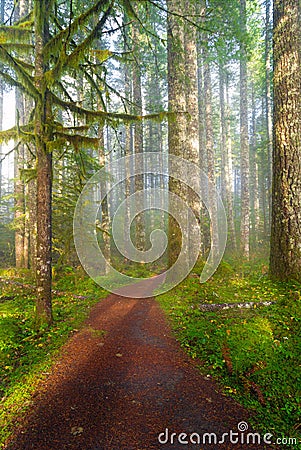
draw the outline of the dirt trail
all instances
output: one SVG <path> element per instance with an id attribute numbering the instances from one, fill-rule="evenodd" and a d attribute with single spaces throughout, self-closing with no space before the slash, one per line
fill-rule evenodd
<path id="1" fill-rule="evenodd" d="M 186 441 L 191 433 L 197 433 L 203 440 L 203 433 L 216 433 L 218 440 L 230 430 L 237 432 L 237 424 L 243 421 L 248 422 L 248 413 L 232 400 L 222 395 L 214 383 L 200 374 L 194 364 L 183 351 L 174 338 L 163 314 L 157 303 L 152 298 L 136 299 L 112 295 L 94 307 L 84 329 L 74 335 L 64 348 L 63 354 L 53 368 L 48 378 L 40 387 L 33 400 L 32 408 L 16 431 L 13 440 L 4 448 L 16 450 L 34 449 L 39 450 L 90 450 L 213 449 L 260 449 L 263 445 L 234 444 L 225 438 L 226 444 L 214 444 L 214 435 L 210 446 L 207 435 L 206 444 L 182 444 L 170 433 L 187 433 L 188 437 L 182 436 L 180 440 Z M 164 433 L 169 429 L 168 440 L 165 433 L 161 437 L 162 445 L 157 438 L 160 433 Z M 192 440 L 196 440 L 198 436 L 192 435 Z M 143 289 L 143 284 L 134 289 Z"/>

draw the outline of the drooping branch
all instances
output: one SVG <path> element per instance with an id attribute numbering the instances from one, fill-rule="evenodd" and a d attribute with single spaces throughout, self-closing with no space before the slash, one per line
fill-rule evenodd
<path id="1" fill-rule="evenodd" d="M 115 113 L 97 110 L 95 111 L 86 109 L 75 104 L 74 103 L 65 101 L 56 96 L 54 93 L 51 93 L 52 98 L 54 103 L 77 114 L 81 115 L 86 118 L 89 123 L 94 122 L 100 119 L 103 121 L 110 120 L 118 120 L 126 122 L 130 122 L 137 121 L 153 119 L 156 120 L 162 120 L 171 114 L 167 112 L 163 112 L 151 114 L 143 115 L 145 116 L 139 115 L 130 114 L 122 113 Z"/>
<path id="2" fill-rule="evenodd" d="M 29 130 L 33 130 L 33 128 L 32 124 L 28 124 L 26 125 L 18 127 L 17 125 L 7 130 L 0 131 L 0 143 L 7 143 L 11 140 L 16 140 L 21 133 L 23 135 L 22 140 L 32 141 L 34 138 L 34 134 Z"/>
<path id="3" fill-rule="evenodd" d="M 106 5 L 113 5 L 114 2 L 112 1 L 99 0 L 89 9 L 79 16 L 75 18 L 71 24 L 67 27 L 63 29 L 52 38 L 48 42 L 44 47 L 43 52 L 45 57 L 49 58 L 50 54 L 52 55 L 59 54 L 63 46 L 66 42 L 67 37 L 73 36 L 75 32 L 76 32 L 95 14 L 101 12 Z"/>
<path id="4" fill-rule="evenodd" d="M 33 50 L 34 46 L 32 44 L 20 43 L 6 42 L 2 42 L 1 44 L 4 49 L 11 51 L 18 51 L 19 53 L 21 52 L 27 54 L 29 53 L 27 52 Z"/>
<path id="5" fill-rule="evenodd" d="M 12 55 L 0 44 L 0 60 L 4 63 L 8 64 L 9 67 L 14 71 L 18 78 L 20 78 L 20 83 L 22 83 L 24 87 L 32 97 L 37 98 L 41 97 L 34 84 L 33 79 Z"/>
<path id="6" fill-rule="evenodd" d="M 16 42 L 24 40 L 24 38 L 28 39 L 31 35 L 32 33 L 32 29 L 18 26 L 0 26 L 0 41 L 3 42 Z"/>
<path id="7" fill-rule="evenodd" d="M 20 82 L 15 79 L 9 74 L 1 70 L 0 71 L 0 76 L 12 87 L 16 87 L 22 91 L 23 92 L 31 96 L 33 96 L 32 93 L 32 91 L 25 86 Z"/>
<path id="8" fill-rule="evenodd" d="M 105 23 L 111 12 L 112 8 L 110 5 L 109 8 L 106 10 L 101 19 L 90 33 L 83 42 L 78 45 L 69 55 L 66 55 L 65 48 L 62 48 L 57 62 L 54 68 L 45 73 L 46 81 L 47 79 L 48 86 L 51 86 L 56 79 L 60 78 L 61 74 L 62 74 L 66 67 L 77 67 L 78 63 L 81 58 L 87 51 L 90 47 L 92 43 L 98 35 L 100 30 L 102 29 Z"/>
<path id="9" fill-rule="evenodd" d="M 65 133 L 58 131 L 54 133 L 59 138 L 63 138 L 65 142 L 68 142 L 76 148 L 79 148 L 79 144 L 81 144 L 81 146 L 85 146 L 89 147 L 98 148 L 99 144 L 99 139 L 97 138 L 90 137 L 79 134 L 73 134 Z"/>

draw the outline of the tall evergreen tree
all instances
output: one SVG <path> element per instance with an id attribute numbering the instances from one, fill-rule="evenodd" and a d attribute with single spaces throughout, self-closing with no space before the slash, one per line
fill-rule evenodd
<path id="1" fill-rule="evenodd" d="M 97 97 L 103 102 L 101 84 L 105 87 L 105 81 L 96 74 L 99 66 L 110 57 L 114 56 L 112 51 L 93 49 L 92 45 L 103 31 L 108 19 L 113 12 L 113 2 L 100 0 L 94 2 L 82 11 L 82 2 L 72 2 L 69 6 L 69 17 L 66 18 L 66 5 L 57 5 L 55 0 L 35 1 L 31 21 L 25 18 L 13 26 L 4 27 L 1 31 L 7 35 L 6 42 L 0 44 L 0 59 L 8 66 L 1 71 L 1 77 L 11 84 L 21 89 L 33 98 L 35 102 L 30 121 L 25 125 L 16 127 L 1 134 L 2 141 L 19 136 L 35 145 L 37 161 L 36 165 L 37 179 L 37 265 L 36 269 L 37 289 L 37 301 L 36 310 L 38 326 L 44 323 L 50 324 L 52 320 L 51 301 L 51 251 L 52 151 L 71 144 L 75 151 L 80 153 L 80 147 L 99 148 L 99 138 L 95 132 L 95 124 L 103 124 L 105 120 L 115 122 L 121 120 L 141 120 L 141 116 L 97 110 Z M 89 109 L 78 103 L 68 91 L 71 79 L 76 77 L 79 70 L 94 93 L 94 102 Z M 57 113 L 60 109 L 83 118 L 83 125 L 65 126 Z M 34 52 L 32 56 L 33 66 L 24 59 L 24 51 L 30 52 L 33 44 L 27 44 L 23 41 L 31 36 L 34 31 Z M 130 8 L 129 2 L 124 1 L 123 8 Z M 95 65 L 95 54 L 98 61 Z M 78 8 L 72 10 L 77 4 Z M 69 80 L 64 76 L 69 75 Z"/>
<path id="2" fill-rule="evenodd" d="M 273 34 L 274 46 L 273 50 L 274 54 L 274 122 L 273 139 L 274 143 L 273 156 L 273 177 L 272 212 L 270 270 L 272 277 L 282 280 L 295 279 L 301 281 L 301 218 L 300 214 L 301 208 L 301 98 L 300 94 L 301 88 L 301 7 L 300 3 L 293 0 L 274 0 L 274 25 Z"/>
<path id="3" fill-rule="evenodd" d="M 2 131 L 3 121 L 3 116 L 4 86 L 4 80 L 0 78 L 0 131 Z M 2 145 L 0 142 L 0 200 L 1 202 L 2 194 L 2 156 L 3 158 L 2 151 Z M 0 3 L 0 24 L 3 24 L 4 20 L 5 0 L 1 0 Z M 1 69 L 1 64 L 0 67 Z"/>
<path id="4" fill-rule="evenodd" d="M 250 246 L 249 242 L 250 224 L 250 203 L 249 180 L 249 144 L 248 121 L 248 81 L 247 68 L 246 35 L 246 0 L 240 0 L 240 25 L 241 29 L 240 58 L 240 152 L 241 162 L 240 160 L 241 170 L 241 230 L 240 234 L 241 240 L 241 250 L 244 257 L 249 257 Z"/>
<path id="5" fill-rule="evenodd" d="M 186 124 L 187 136 L 185 146 L 185 157 L 191 162 L 198 166 L 200 162 L 199 130 L 198 103 L 198 72 L 197 49 L 197 27 L 186 21 L 185 26 L 184 46 L 185 54 L 185 78 L 186 101 L 187 119 Z M 201 208 L 200 199 L 198 195 L 190 189 L 188 192 L 188 204 L 194 213 L 200 223 L 200 214 Z M 186 0 L 185 5 L 185 9 L 188 16 L 191 20 L 196 17 L 196 6 L 193 2 Z M 194 183 L 196 187 L 200 182 L 197 173 L 190 175 L 195 177 Z M 189 224 L 188 229 L 190 234 L 192 225 Z M 192 242 L 189 246 L 190 248 L 193 244 Z"/>
<path id="6" fill-rule="evenodd" d="M 184 0 L 167 0 L 168 12 L 167 32 L 168 46 L 168 88 L 169 112 L 172 114 L 169 119 L 168 132 L 168 143 L 169 153 L 180 157 L 185 158 L 186 138 L 186 106 L 185 83 L 185 68 L 184 45 L 184 22 L 180 15 L 184 9 Z M 180 252 L 182 240 L 181 230 L 174 218 L 170 217 L 168 234 L 169 236 L 169 266 L 173 265 L 176 261 Z M 187 189 L 177 180 L 172 177 L 172 173 L 170 173 L 169 184 L 169 191 L 182 198 L 187 200 Z M 185 223 L 186 215 L 181 218 L 183 224 Z M 186 256 L 186 263 L 188 267 L 188 253 Z M 173 277 L 177 277 L 176 272 Z"/>

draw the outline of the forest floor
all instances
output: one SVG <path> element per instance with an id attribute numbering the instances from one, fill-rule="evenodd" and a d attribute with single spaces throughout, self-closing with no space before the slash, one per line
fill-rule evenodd
<path id="1" fill-rule="evenodd" d="M 158 303 L 153 298 L 138 299 L 111 295 L 94 306 L 83 328 L 72 336 L 63 348 L 60 358 L 49 372 L 48 377 L 39 383 L 29 410 L 16 426 L 14 433 L 4 448 L 12 450 L 36 449 L 35 450 L 259 449 L 272 447 L 256 444 L 241 444 L 243 427 L 247 428 L 250 413 L 232 399 L 224 395 L 215 382 L 198 371 L 196 360 L 193 360 L 183 351 L 174 336 Z M 233 433 L 232 444 L 228 435 L 224 435 L 224 444 L 219 443 L 224 433 Z M 143 282 L 134 287 L 142 292 L 144 288 Z M 154 289 L 160 277 L 153 277 Z M 200 444 L 193 444 L 200 436 Z M 216 433 L 210 436 L 204 433 Z M 234 445 L 235 439 L 240 442 Z"/>

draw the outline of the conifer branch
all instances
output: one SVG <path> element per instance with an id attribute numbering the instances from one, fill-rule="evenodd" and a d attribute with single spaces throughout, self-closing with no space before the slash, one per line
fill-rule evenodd
<path id="1" fill-rule="evenodd" d="M 89 18 L 94 14 L 101 12 L 105 5 L 109 3 L 109 0 L 99 0 L 89 9 L 75 19 L 74 19 L 72 23 L 67 27 L 63 29 L 52 38 L 47 43 L 44 48 L 44 55 L 49 57 L 50 54 L 54 55 L 60 53 L 61 50 L 68 36 L 72 36 L 76 32 L 77 32 L 80 27 L 84 25 Z M 113 5 L 114 1 L 110 1 L 110 4 Z"/>
<path id="2" fill-rule="evenodd" d="M 59 78 L 66 67 L 74 67 L 78 66 L 80 60 L 83 55 L 91 45 L 93 41 L 97 38 L 99 32 L 103 27 L 112 10 L 112 6 L 110 5 L 103 15 L 101 19 L 98 23 L 82 43 L 81 43 L 67 56 L 65 52 L 65 48 L 63 48 L 56 64 L 53 69 L 52 69 L 45 74 L 48 84 L 51 85 L 54 81 L 54 80 Z"/>
<path id="3" fill-rule="evenodd" d="M 16 87 L 22 91 L 23 92 L 31 96 L 32 96 L 32 93 L 20 82 L 14 79 L 12 76 L 5 72 L 1 70 L 0 71 L 0 77 L 1 77 L 12 87 Z"/>
<path id="4" fill-rule="evenodd" d="M 7 63 L 10 67 L 20 79 L 20 85 L 22 81 L 23 88 L 25 88 L 31 96 L 35 98 L 39 98 L 40 94 L 34 85 L 32 78 L 13 56 L 8 53 L 4 47 L 0 44 L 0 59 L 3 63 Z"/>
<path id="5" fill-rule="evenodd" d="M 10 42 L 14 43 L 23 39 L 24 39 L 24 37 L 28 38 L 33 33 L 32 28 L 28 28 L 12 25 L 14 26 L 2 26 L 4 25 L 0 26 L 0 40 L 3 42 Z"/>

